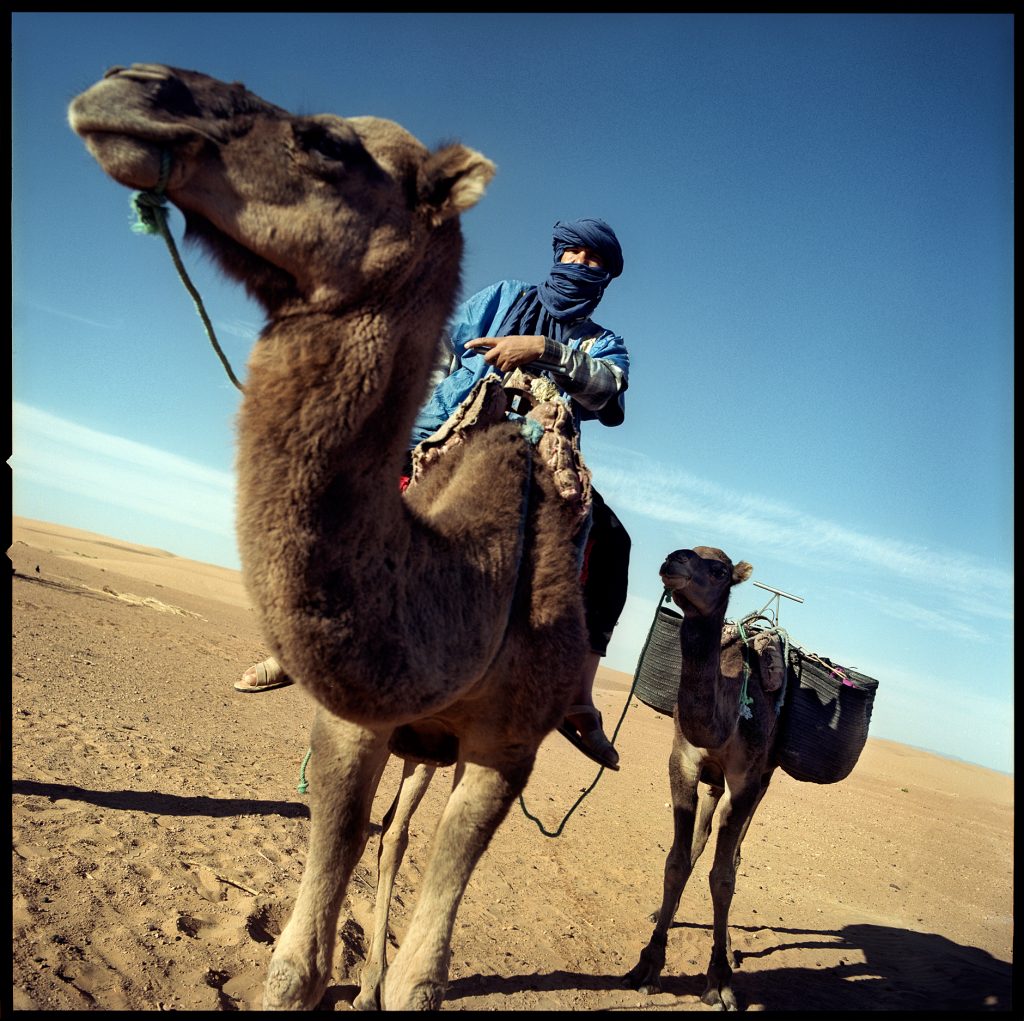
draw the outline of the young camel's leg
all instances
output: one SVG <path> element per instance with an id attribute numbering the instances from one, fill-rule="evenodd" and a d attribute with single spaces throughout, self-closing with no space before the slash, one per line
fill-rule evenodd
<path id="1" fill-rule="evenodd" d="M 263 1009 L 314 1009 L 321 1000 L 330 976 L 339 910 L 350 876 L 365 847 L 368 821 L 374 794 L 389 753 L 387 743 L 391 728 L 378 732 L 335 718 L 324 709 L 318 709 L 311 730 L 309 767 L 311 822 L 307 861 L 293 912 L 274 949 L 264 991 Z"/>
<path id="2" fill-rule="evenodd" d="M 691 868 L 695 866 L 705 847 L 711 831 L 714 814 L 725 788 L 716 785 L 698 784 L 698 803 L 697 816 L 694 831 L 691 859 Z"/>
<path id="3" fill-rule="evenodd" d="M 417 905 L 403 942 L 385 976 L 382 997 L 385 1010 L 434 1010 L 440 1007 L 447 984 L 452 933 L 457 910 L 473 870 L 515 798 L 524 788 L 533 764 L 533 751 L 515 763 L 484 764 L 478 754 L 472 762 L 459 761 L 452 791 L 433 838 L 430 861 L 423 878 Z"/>
<path id="4" fill-rule="evenodd" d="M 724 788 L 702 784 L 698 784 L 698 798 L 696 820 L 694 827 L 693 842 L 690 861 L 692 870 L 696 864 L 706 845 L 711 830 L 713 817 Z M 655 910 L 650 916 L 650 920 L 653 924 L 658 921 L 660 910 Z"/>
<path id="5" fill-rule="evenodd" d="M 417 809 L 435 773 L 435 767 L 406 761 L 399 787 L 394 801 L 382 821 L 382 828 L 378 857 L 378 874 L 374 910 L 374 927 L 365 961 L 360 977 L 360 990 L 352 1005 L 358 1010 L 380 1010 L 381 986 L 387 965 L 386 954 L 389 910 L 395 879 L 408 845 L 410 820 Z"/>
<path id="6" fill-rule="evenodd" d="M 754 814 L 766 791 L 771 774 L 743 777 L 734 793 L 731 789 L 723 804 L 721 820 L 709 882 L 713 904 L 714 920 L 714 938 L 712 952 L 707 972 L 707 984 L 701 998 L 704 1003 L 725 1010 L 738 1010 L 738 1004 L 731 985 L 733 958 L 728 922 L 728 916 L 735 889 L 735 881 L 740 859 L 741 846 Z"/>
<path id="7" fill-rule="evenodd" d="M 641 953 L 639 961 L 625 977 L 626 983 L 644 993 L 657 993 L 660 989 L 660 974 L 664 967 L 668 930 L 672 922 L 686 883 L 691 874 L 694 862 L 695 832 L 700 764 L 690 759 L 682 748 L 674 745 L 669 760 L 669 776 L 673 802 L 674 828 L 673 842 L 666 858 L 664 877 L 663 899 L 654 930 L 648 944 Z M 710 814 L 706 821 L 710 825 Z"/>

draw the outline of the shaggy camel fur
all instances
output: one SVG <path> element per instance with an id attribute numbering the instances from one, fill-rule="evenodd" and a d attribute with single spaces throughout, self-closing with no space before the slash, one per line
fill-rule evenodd
<path id="1" fill-rule="evenodd" d="M 687 881 L 708 840 L 715 811 L 721 801 L 721 819 L 710 880 L 714 912 L 714 938 L 703 1001 L 720 1009 L 735 1010 L 738 1006 L 731 985 L 733 958 L 727 921 L 743 839 L 775 769 L 774 748 L 778 733 L 775 697 L 769 693 L 780 684 L 781 655 L 773 665 L 772 679 L 758 678 L 759 664 L 753 648 L 745 645 L 733 628 L 722 631 L 731 588 L 749 578 L 753 569 L 746 561 L 735 564 L 718 548 L 698 547 L 671 553 L 661 567 L 662 582 L 684 614 L 680 632 L 682 660 L 679 692 L 674 714 L 674 738 L 668 765 L 674 816 L 674 839 L 666 859 L 663 899 L 651 939 L 627 977 L 628 983 L 644 992 L 658 992 L 665 960 L 667 935 Z M 749 718 L 739 710 L 745 661 L 751 673 Z M 761 662 L 760 673 L 767 673 L 767 662 Z"/>
<path id="2" fill-rule="evenodd" d="M 108 176 L 131 189 L 154 189 L 170 156 L 166 195 L 185 215 L 187 231 L 264 306 L 269 321 L 251 354 L 238 427 L 238 537 L 244 576 L 273 655 L 320 703 L 311 731 L 311 835 L 307 863 L 292 915 L 275 947 L 264 994 L 267 1009 L 315 1008 L 330 980 L 338 913 L 352 871 L 364 848 L 371 804 L 394 738 L 409 758 L 456 763 L 453 789 L 439 822 L 418 903 L 405 938 L 377 996 L 386 1009 L 438 1008 L 445 992 L 454 919 L 471 872 L 529 776 L 540 741 L 565 717 L 587 650 L 576 549 L 568 540 L 578 512 L 557 495 L 542 438 L 536 451 L 505 417 L 454 445 L 402 497 L 397 484 L 415 412 L 423 401 L 437 343 L 457 295 L 462 247 L 459 215 L 479 200 L 495 169 L 490 160 L 457 143 L 431 151 L 397 124 L 372 117 L 295 116 L 234 84 L 158 64 L 115 68 L 71 103 L 69 121 Z"/>

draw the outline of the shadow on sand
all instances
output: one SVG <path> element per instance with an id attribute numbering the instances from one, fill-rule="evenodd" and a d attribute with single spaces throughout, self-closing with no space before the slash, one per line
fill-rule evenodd
<path id="1" fill-rule="evenodd" d="M 198 796 L 188 797 L 152 791 L 105 791 L 86 789 L 74 785 L 23 780 L 13 780 L 11 792 L 15 795 L 47 797 L 52 801 L 63 799 L 87 802 L 103 808 L 173 816 L 202 816 L 221 818 L 243 815 L 277 815 L 288 818 L 309 818 L 308 805 L 298 802 L 243 799 L 227 799 Z"/>
<path id="2" fill-rule="evenodd" d="M 878 925 L 855 924 L 836 931 L 734 925 L 734 929 L 778 938 L 744 957 L 766 959 L 788 949 L 820 949 L 822 968 L 763 968 L 755 972 L 743 971 L 742 962 L 735 972 L 734 987 L 742 1010 L 755 1006 L 766 1011 L 834 1013 L 856 1011 L 912 1011 L 927 1014 L 954 1010 L 959 1017 L 1012 1010 L 1012 966 L 977 948 L 960 945 L 940 935 Z M 512 976 L 479 975 L 452 980 L 445 1001 L 524 992 L 625 991 L 623 976 L 556 971 Z M 684 1009 L 696 1006 L 705 984 L 703 973 L 672 975 L 667 969 L 662 978 L 662 993 L 690 1000 L 677 1008 L 651 1003 L 652 1009 Z M 322 1007 L 351 1001 L 358 989 L 345 984 L 329 989 Z M 676 927 L 708 930 L 710 952 L 710 926 L 677 923 Z M 854 963 L 839 963 L 852 957 L 865 959 Z"/>

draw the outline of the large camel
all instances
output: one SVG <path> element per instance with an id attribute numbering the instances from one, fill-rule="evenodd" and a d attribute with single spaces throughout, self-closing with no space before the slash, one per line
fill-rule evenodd
<path id="1" fill-rule="evenodd" d="M 714 916 L 713 947 L 702 1001 L 721 1009 L 736 1010 L 737 1002 L 731 986 L 733 958 L 728 921 L 743 837 L 776 769 L 774 749 L 778 734 L 777 691 L 784 682 L 783 658 L 777 646 L 761 642 L 762 656 L 732 627 L 722 630 L 732 586 L 749 579 L 753 569 L 745 560 L 735 564 L 719 549 L 700 546 L 671 553 L 660 568 L 662 582 L 683 614 L 680 636 L 682 662 L 669 770 L 674 819 L 674 838 L 665 863 L 663 899 L 652 936 L 626 981 L 643 992 L 658 992 L 665 960 L 667 935 L 686 883 L 707 842 L 716 810 L 720 804 L 720 825 L 710 877 Z M 749 704 L 740 701 L 745 686 Z M 744 686 L 745 664 L 750 683 Z"/>
<path id="2" fill-rule="evenodd" d="M 565 717 L 586 653 L 577 545 L 569 540 L 580 510 L 560 497 L 549 462 L 566 438 L 550 421 L 536 421 L 532 434 L 503 418 L 501 386 L 478 392 L 469 419 L 494 424 L 468 432 L 426 467 L 404 497 L 397 486 L 414 416 L 422 401 L 438 341 L 457 294 L 462 246 L 459 215 L 477 202 L 495 171 L 491 161 L 458 143 L 432 151 L 394 122 L 369 117 L 295 116 L 241 86 L 160 64 L 114 68 L 70 104 L 69 121 L 108 176 L 131 189 L 162 189 L 185 216 L 187 231 L 264 306 L 268 322 L 251 355 L 238 425 L 238 537 L 244 576 L 272 653 L 320 703 L 311 729 L 311 843 L 294 910 L 275 947 L 263 996 L 267 1009 L 315 1008 L 330 979 L 338 913 L 352 871 L 364 848 L 372 800 L 391 747 L 413 760 L 455 763 L 453 789 L 438 825 L 417 908 L 376 1000 L 387 1009 L 438 1008 L 445 993 L 454 918 L 471 872 L 527 780 L 541 740 Z"/>

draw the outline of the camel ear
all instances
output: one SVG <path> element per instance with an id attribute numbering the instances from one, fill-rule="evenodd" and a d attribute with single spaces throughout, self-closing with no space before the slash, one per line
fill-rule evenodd
<path id="1" fill-rule="evenodd" d="M 741 583 L 749 579 L 753 572 L 753 566 L 744 560 L 734 565 L 732 578 L 733 576 L 732 585 Z"/>
<path id="2" fill-rule="evenodd" d="M 459 144 L 452 144 L 444 147 L 429 156 L 421 168 L 418 183 L 418 200 L 421 208 L 429 215 L 432 225 L 436 226 L 470 208 L 478 202 L 496 171 L 496 165 L 480 153 Z"/>

